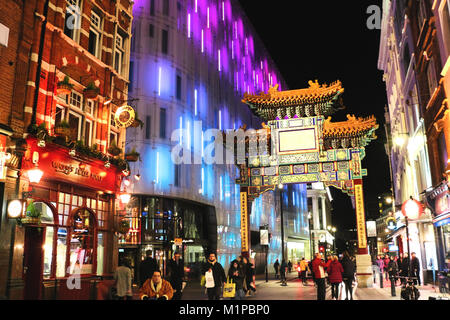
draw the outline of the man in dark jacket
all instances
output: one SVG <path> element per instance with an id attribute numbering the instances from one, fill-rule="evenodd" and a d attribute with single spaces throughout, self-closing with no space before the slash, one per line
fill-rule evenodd
<path id="1" fill-rule="evenodd" d="M 276 261 L 273 266 L 275 270 L 275 278 L 278 279 L 279 271 L 280 264 L 277 258 Z"/>
<path id="2" fill-rule="evenodd" d="M 210 288 L 207 288 L 208 300 L 219 300 L 221 295 L 221 287 L 225 284 L 226 280 L 225 272 L 221 264 L 217 262 L 215 253 L 210 253 L 208 260 L 205 266 L 203 274 L 207 272 L 212 271 L 214 280 L 214 287 Z"/>
<path id="3" fill-rule="evenodd" d="M 401 271 L 402 269 L 400 276 L 404 277 L 408 277 L 409 276 L 410 264 L 409 254 L 408 253 L 404 253 L 404 259 L 402 260 Z M 401 278 L 401 282 L 402 284 L 406 283 L 406 279 L 405 278 Z"/>
<path id="4" fill-rule="evenodd" d="M 172 300 L 181 300 L 182 291 L 182 287 L 184 275 L 184 263 L 182 259 L 180 259 L 180 253 L 175 251 L 173 259 L 169 261 L 167 266 L 168 272 L 168 278 L 174 290 L 174 292 Z"/>
<path id="5" fill-rule="evenodd" d="M 141 262 L 140 267 L 140 287 L 144 284 L 147 279 L 152 278 L 153 274 L 155 270 L 159 270 L 159 267 L 157 261 L 152 256 L 152 252 L 153 251 L 150 250 L 146 251 L 146 259 Z"/>
<path id="6" fill-rule="evenodd" d="M 417 280 L 414 279 L 414 284 L 419 286 L 421 285 L 420 278 L 420 264 L 419 260 L 416 256 L 416 252 L 412 252 L 411 257 L 411 276 L 413 277 L 417 277 Z"/>
<path id="7" fill-rule="evenodd" d="M 352 285 L 354 280 L 354 276 L 356 271 L 356 267 L 355 264 L 350 257 L 348 253 L 349 252 L 344 252 L 344 256 L 341 262 L 344 272 L 342 273 L 343 281 L 345 286 L 346 298 L 345 300 L 349 300 L 347 299 L 353 300 L 352 296 L 353 288 L 352 290 Z"/>

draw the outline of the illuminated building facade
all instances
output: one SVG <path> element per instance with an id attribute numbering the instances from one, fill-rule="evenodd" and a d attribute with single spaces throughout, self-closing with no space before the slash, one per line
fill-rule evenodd
<path id="1" fill-rule="evenodd" d="M 140 99 L 136 104 L 138 114 L 144 125 L 142 129 L 128 128 L 127 133 L 127 148 L 136 148 L 144 162 L 137 162 L 131 169 L 139 173 L 142 178 L 134 183 L 130 190 L 134 195 L 130 204 L 141 208 L 143 219 L 139 229 L 142 243 L 136 246 L 127 240 L 121 244 L 122 251 L 139 250 L 141 255 L 147 248 L 153 248 L 163 267 L 164 260 L 175 248 L 172 238 L 180 237 L 186 242 L 183 247 L 185 263 L 194 263 L 203 258 L 206 250 L 217 250 L 219 262 L 228 267 L 230 261 L 241 253 L 239 187 L 234 180 L 239 177 L 238 168 L 233 164 L 206 164 L 204 156 L 212 139 L 206 137 L 207 130 L 211 128 L 223 131 L 244 126 L 258 128 L 262 124 L 241 101 L 245 92 L 255 93 L 268 90 L 270 86 L 277 84 L 284 89 L 286 85 L 248 21 L 236 0 L 219 1 L 199 0 L 180 1 L 166 0 L 142 0 L 135 2 L 133 13 L 134 18 L 130 76 L 130 96 Z M 272 237 L 268 262 L 280 257 L 280 239 L 279 210 L 274 194 L 269 193 L 253 204 L 250 225 L 255 233 L 261 225 L 269 224 Z M 178 143 L 191 152 L 190 160 L 199 159 L 204 160 L 199 162 L 176 164 L 172 161 L 171 152 Z M 166 228 L 158 228 L 162 234 L 156 234 L 143 225 L 147 220 L 162 224 L 166 221 L 181 221 L 171 235 L 165 233 Z M 297 203 L 306 202 L 306 187 L 298 187 Z M 161 204 L 154 210 L 151 204 L 156 201 Z M 187 226 L 190 221 L 197 226 Z M 197 233 L 201 234 L 196 237 L 188 236 Z"/>
<path id="2" fill-rule="evenodd" d="M 388 243 L 397 250 L 393 254 L 407 252 L 407 242 L 403 216 L 400 211 L 400 206 L 411 196 L 429 207 L 420 218 L 409 223 L 409 231 L 411 252 L 415 252 L 421 262 L 424 281 L 432 281 L 432 270 L 443 266 L 443 256 L 438 257 L 436 245 L 440 243 L 435 236 L 437 208 L 434 208 L 434 200 L 437 196 L 446 197 L 447 190 L 440 187 L 447 167 L 448 134 L 446 116 L 444 81 L 438 74 L 445 75 L 443 67 L 448 59 L 448 51 L 445 51 L 445 34 L 448 35 L 448 1 L 422 1 L 383 1 L 383 18 L 378 67 L 385 72 L 383 78 L 386 83 L 388 106 L 386 121 L 390 129 L 390 136 L 388 146 L 395 199 L 394 211 L 389 217 L 397 222 L 389 228 Z M 446 202 L 439 212 L 445 214 L 449 211 Z"/>

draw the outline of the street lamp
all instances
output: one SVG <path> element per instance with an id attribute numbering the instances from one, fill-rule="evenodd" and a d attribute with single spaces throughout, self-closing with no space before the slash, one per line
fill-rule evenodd
<path id="1" fill-rule="evenodd" d="M 410 257 L 411 254 L 410 249 L 409 228 L 408 223 L 408 219 L 418 219 L 423 212 L 423 208 L 422 204 L 418 201 L 413 199 L 411 195 L 409 199 L 402 204 L 402 206 L 401 211 L 405 218 L 405 219 L 407 242 L 408 257 L 410 266 L 409 267 L 408 277 L 411 277 L 412 260 Z"/>

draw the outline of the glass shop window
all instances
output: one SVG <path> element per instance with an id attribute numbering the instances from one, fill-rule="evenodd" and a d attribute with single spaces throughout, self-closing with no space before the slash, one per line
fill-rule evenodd
<path id="1" fill-rule="evenodd" d="M 70 263 L 69 274 L 89 274 L 93 272 L 94 250 L 94 221 L 92 214 L 87 209 L 80 209 L 74 216 L 72 227 L 72 232 L 70 242 Z"/>
<path id="2" fill-rule="evenodd" d="M 103 269 L 104 263 L 104 237 L 103 232 L 99 232 L 98 235 L 97 254 L 97 275 L 102 275 L 103 273 L 104 267 Z"/>
<path id="3" fill-rule="evenodd" d="M 66 273 L 65 267 L 66 265 L 67 240 L 67 229 L 65 228 L 58 228 L 57 235 L 57 243 L 56 247 L 57 253 L 56 274 L 56 277 L 64 277 Z"/>

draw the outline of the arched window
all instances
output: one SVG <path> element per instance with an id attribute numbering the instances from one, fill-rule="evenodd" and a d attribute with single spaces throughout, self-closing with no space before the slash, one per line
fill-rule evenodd
<path id="1" fill-rule="evenodd" d="M 38 201 L 33 203 L 36 210 L 41 213 L 41 223 L 46 224 L 45 231 L 45 236 L 43 245 L 44 255 L 43 278 L 50 278 L 52 275 L 52 270 L 54 242 L 55 229 L 54 224 L 55 224 L 54 217 L 54 213 L 52 208 L 47 204 L 43 202 Z"/>
<path id="2" fill-rule="evenodd" d="M 92 211 L 86 208 L 79 208 L 73 213 L 73 217 L 70 229 L 70 243 L 68 267 L 68 274 L 90 274 L 96 272 L 96 254 L 97 252 L 96 247 L 97 243 L 96 236 L 97 231 L 96 228 L 96 220 Z"/>

